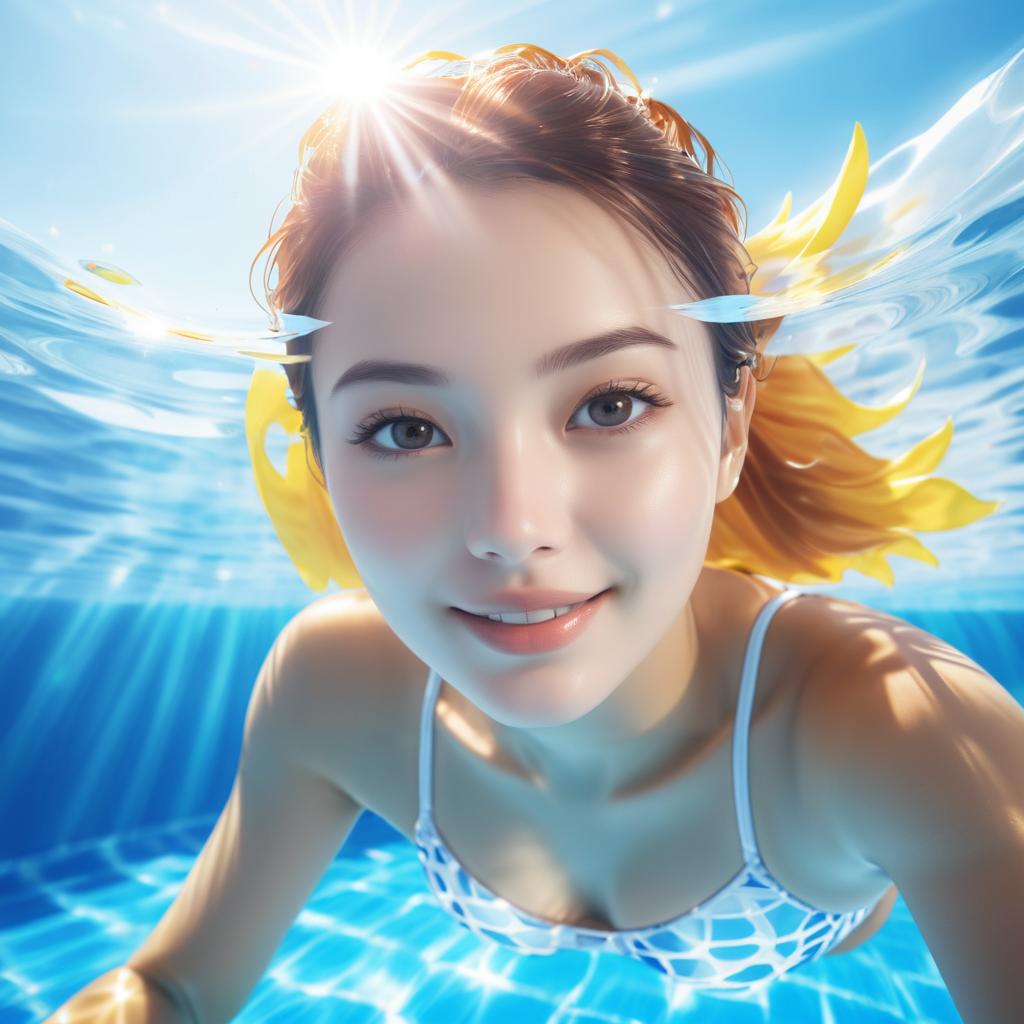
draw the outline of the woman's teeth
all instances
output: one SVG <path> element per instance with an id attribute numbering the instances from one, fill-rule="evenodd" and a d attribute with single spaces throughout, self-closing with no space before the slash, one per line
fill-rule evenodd
<path id="1" fill-rule="evenodd" d="M 551 609 L 540 609 L 528 612 L 512 612 L 486 615 L 491 621 L 513 624 L 528 624 L 541 622 L 564 615 L 583 602 L 572 605 Z"/>

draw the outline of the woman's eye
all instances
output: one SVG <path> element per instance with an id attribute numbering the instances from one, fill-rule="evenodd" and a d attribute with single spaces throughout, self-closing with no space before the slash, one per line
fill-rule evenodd
<path id="1" fill-rule="evenodd" d="M 350 444 L 366 445 L 372 455 L 387 458 L 401 458 L 427 450 L 429 441 L 436 435 L 443 436 L 442 432 L 425 417 L 400 409 L 401 416 L 377 411 L 357 427 L 355 436 L 348 440 Z M 399 442 L 399 448 L 388 448 L 377 439 L 378 434 L 382 440 Z"/>
<path id="2" fill-rule="evenodd" d="M 440 430 L 426 419 L 419 417 L 389 417 L 377 425 L 372 425 L 362 439 L 369 442 L 369 446 L 374 453 L 387 456 L 400 457 L 406 454 L 415 454 L 428 448 L 430 441 L 439 435 L 444 436 Z M 379 434 L 384 440 L 393 441 L 399 445 L 398 449 L 390 449 L 371 438 Z"/>
<path id="3" fill-rule="evenodd" d="M 620 434 L 645 424 L 650 417 L 643 414 L 645 406 L 667 406 L 673 404 L 648 384 L 639 383 L 623 386 L 610 382 L 582 401 L 570 423 L 582 415 L 586 429 L 601 433 Z M 375 414 L 357 428 L 356 436 L 349 441 L 354 444 L 367 444 L 371 454 L 386 458 L 402 458 L 428 450 L 433 439 L 446 436 L 426 417 L 400 410 L 401 415 Z M 393 449 L 380 441 L 396 443 Z"/>
<path id="4" fill-rule="evenodd" d="M 668 403 L 654 400 L 660 396 L 648 394 L 645 398 L 637 391 L 619 389 L 603 391 L 596 395 L 585 399 L 579 408 L 579 412 L 584 414 L 596 428 L 611 429 L 628 429 L 639 420 L 634 414 L 644 410 L 640 407 Z"/>

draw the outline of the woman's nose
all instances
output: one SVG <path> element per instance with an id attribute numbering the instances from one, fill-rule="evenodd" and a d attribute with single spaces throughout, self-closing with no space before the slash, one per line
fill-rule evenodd
<path id="1" fill-rule="evenodd" d="M 467 547 L 477 557 L 487 559 L 498 558 L 511 564 L 522 563 L 537 549 L 558 550 L 564 546 L 570 526 L 571 479 L 552 452 L 546 453 L 514 436 L 492 445 L 480 468 L 475 467 L 464 491 L 463 518 Z"/>

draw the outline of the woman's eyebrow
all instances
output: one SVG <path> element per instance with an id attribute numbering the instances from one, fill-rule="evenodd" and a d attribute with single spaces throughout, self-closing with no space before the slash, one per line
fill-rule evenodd
<path id="1" fill-rule="evenodd" d="M 656 345 L 676 350 L 677 344 L 663 335 L 640 325 L 609 331 L 565 345 L 543 356 L 534 367 L 534 376 L 543 377 L 633 345 Z M 447 387 L 451 385 L 451 378 L 439 368 L 425 364 L 384 360 L 362 360 L 344 372 L 331 390 L 332 397 L 345 387 L 375 381 L 381 381 L 420 385 Z"/>

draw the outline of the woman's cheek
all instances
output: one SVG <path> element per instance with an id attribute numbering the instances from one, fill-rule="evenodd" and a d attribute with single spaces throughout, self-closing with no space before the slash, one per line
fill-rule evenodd
<path id="1" fill-rule="evenodd" d="M 704 561 L 714 512 L 715 467 L 706 446 L 682 446 L 678 442 L 662 439 L 661 443 L 653 444 L 644 452 L 634 452 L 632 458 L 618 462 L 616 475 L 615 500 L 603 505 L 608 531 L 628 540 L 628 544 L 635 556 L 664 564 L 679 559 Z"/>
<path id="2" fill-rule="evenodd" d="M 387 460 L 376 468 L 358 466 L 359 456 L 371 463 L 374 459 L 358 451 L 354 459 L 345 459 L 346 465 L 339 465 L 335 483 L 329 476 L 330 491 L 338 523 L 357 568 L 376 569 L 382 562 L 389 566 L 402 565 L 410 570 L 418 559 L 429 562 L 430 545 L 443 535 L 443 525 L 451 517 L 450 498 L 445 493 L 440 474 L 403 472 Z M 404 456 L 411 460 L 430 456 Z"/>

